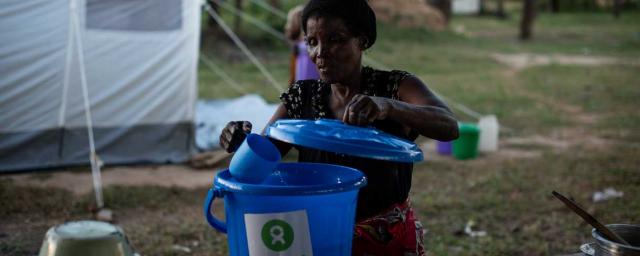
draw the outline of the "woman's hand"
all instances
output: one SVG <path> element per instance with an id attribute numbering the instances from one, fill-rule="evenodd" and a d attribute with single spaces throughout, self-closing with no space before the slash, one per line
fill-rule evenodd
<path id="1" fill-rule="evenodd" d="M 235 152 L 242 143 L 246 137 L 252 130 L 252 124 L 247 121 L 230 121 L 223 130 L 220 136 L 219 141 L 220 146 L 224 149 L 229 153 Z"/>
<path id="2" fill-rule="evenodd" d="M 376 120 L 381 120 L 386 119 L 391 108 L 390 99 L 379 97 L 356 94 L 345 108 L 343 117 L 342 119 L 345 123 L 354 125 L 365 126 Z"/>

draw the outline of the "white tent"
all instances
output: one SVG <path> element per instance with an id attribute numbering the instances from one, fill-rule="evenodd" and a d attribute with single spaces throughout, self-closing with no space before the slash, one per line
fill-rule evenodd
<path id="1" fill-rule="evenodd" d="M 107 164 L 183 162 L 193 149 L 193 124 L 197 87 L 197 69 L 200 23 L 200 1 L 191 0 L 3 0 L 0 6 L 0 172 L 26 170 L 88 163 L 93 151 Z"/>

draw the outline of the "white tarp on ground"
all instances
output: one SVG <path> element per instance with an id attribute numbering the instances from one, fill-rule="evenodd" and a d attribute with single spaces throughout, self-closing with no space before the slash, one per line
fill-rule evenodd
<path id="1" fill-rule="evenodd" d="M 0 171 L 53 167 L 72 164 L 83 164 L 89 161 L 84 95 L 88 97 L 97 153 L 105 163 L 178 162 L 186 160 L 193 147 L 193 126 L 197 79 L 197 69 L 200 23 L 200 8 L 198 0 L 3 0 L 0 7 Z"/>
<path id="2" fill-rule="evenodd" d="M 199 150 L 209 150 L 219 148 L 219 136 L 222 130 L 229 121 L 251 121 L 253 130 L 251 132 L 260 133 L 277 108 L 278 104 L 268 104 L 261 96 L 254 94 L 250 94 L 238 98 L 226 100 L 219 100 L 197 101 L 196 114 L 195 118 L 197 127 L 196 134 L 196 144 Z"/>

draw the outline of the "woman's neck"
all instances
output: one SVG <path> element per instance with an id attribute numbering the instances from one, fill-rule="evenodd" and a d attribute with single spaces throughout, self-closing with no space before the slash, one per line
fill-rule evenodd
<path id="1" fill-rule="evenodd" d="M 332 93 L 334 97 L 341 99 L 349 99 L 355 95 L 355 94 L 359 93 L 361 85 L 361 67 L 356 70 L 358 71 L 353 73 L 347 81 L 336 83 L 331 84 Z"/>

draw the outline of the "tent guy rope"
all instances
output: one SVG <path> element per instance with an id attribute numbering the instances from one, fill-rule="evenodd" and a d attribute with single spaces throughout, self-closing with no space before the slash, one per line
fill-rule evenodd
<path id="1" fill-rule="evenodd" d="M 273 77 L 257 58 L 255 56 L 222 19 L 211 7 L 208 3 L 205 3 L 204 7 L 209 14 L 220 26 L 231 39 L 260 71 L 267 79 L 272 86 L 279 92 L 284 91 L 284 89 Z"/>
<path id="2" fill-rule="evenodd" d="M 282 41 L 287 42 L 285 35 L 281 32 L 273 28 L 267 24 L 238 9 L 238 8 L 234 7 L 227 3 L 219 0 L 211 0 L 228 11 L 237 16 L 249 22 Z"/>
<path id="3" fill-rule="evenodd" d="M 200 53 L 200 60 L 210 69 L 219 76 L 220 76 L 223 81 L 229 85 L 232 89 L 241 94 L 248 94 L 249 92 L 236 81 L 232 78 L 217 65 L 209 58 L 205 55 L 202 53 Z"/>
<path id="4" fill-rule="evenodd" d="M 251 0 L 252 2 L 278 17 L 279 17 L 284 20 L 288 19 L 287 18 L 287 15 L 282 11 L 278 9 L 277 9 L 261 0 Z"/>

